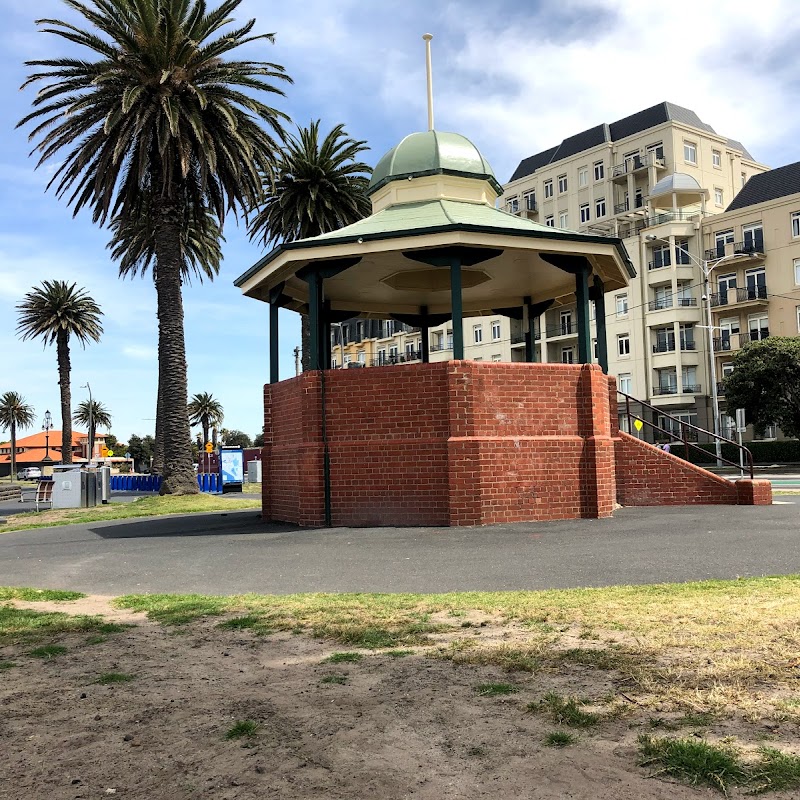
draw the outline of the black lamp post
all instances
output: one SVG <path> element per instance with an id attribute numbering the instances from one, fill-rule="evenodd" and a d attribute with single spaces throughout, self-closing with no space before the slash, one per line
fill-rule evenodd
<path id="1" fill-rule="evenodd" d="M 53 460 L 49 455 L 49 432 L 52 428 L 52 417 L 51 412 L 47 410 L 44 416 L 44 422 L 42 428 L 45 432 L 46 436 L 46 454 L 42 462 L 43 467 L 42 476 L 48 476 L 52 475 L 52 466 Z"/>

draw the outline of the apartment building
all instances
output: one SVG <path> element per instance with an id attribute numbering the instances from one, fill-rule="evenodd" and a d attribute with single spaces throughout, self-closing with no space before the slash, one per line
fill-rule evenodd
<path id="1" fill-rule="evenodd" d="M 690 110 L 665 101 L 612 123 L 603 123 L 564 139 L 560 144 L 522 160 L 504 189 L 503 210 L 550 226 L 622 238 L 638 273 L 627 289 L 605 297 L 609 371 L 617 376 L 620 390 L 699 426 L 711 428 L 708 338 L 703 328 L 701 263 L 705 254 L 704 219 L 721 214 L 751 178 L 767 171 L 740 142 L 719 134 Z M 412 360 L 421 350 L 420 331 L 406 326 L 392 330 L 387 323 L 372 343 L 358 337 L 358 321 L 348 321 L 344 354 L 334 329 L 332 366 L 342 366 L 344 357 L 352 364 L 362 346 L 364 365 Z M 522 320 L 499 315 L 464 319 L 465 357 L 478 360 L 525 361 Z M 577 362 L 577 314 L 574 295 L 559 299 L 535 322 L 535 360 L 545 362 Z M 430 360 L 450 359 L 452 325 L 448 323 L 430 329 Z"/>
<path id="2" fill-rule="evenodd" d="M 712 268 L 710 296 L 714 353 L 720 399 L 724 402 L 724 379 L 733 369 L 733 357 L 747 343 L 772 336 L 800 336 L 800 161 L 753 176 L 723 213 L 706 219 L 703 228 L 705 248 L 704 257 Z M 723 416 L 723 434 L 731 434 L 734 428 L 733 419 Z M 780 431 L 773 426 L 761 434 L 764 438 L 780 437 Z"/>

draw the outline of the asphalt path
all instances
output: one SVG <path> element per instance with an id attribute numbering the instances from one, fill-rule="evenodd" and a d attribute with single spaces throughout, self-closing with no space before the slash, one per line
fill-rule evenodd
<path id="1" fill-rule="evenodd" d="M 776 497 L 780 504 L 764 507 L 710 506 L 619 509 L 612 519 L 504 525 L 475 528 L 361 528 L 305 529 L 261 522 L 255 510 L 107 522 L 0 534 L 0 584 L 74 590 L 110 595 L 145 592 L 205 593 L 209 594 L 323 592 L 435 592 L 481 590 L 524 590 L 650 583 L 800 573 L 800 497 Z"/>

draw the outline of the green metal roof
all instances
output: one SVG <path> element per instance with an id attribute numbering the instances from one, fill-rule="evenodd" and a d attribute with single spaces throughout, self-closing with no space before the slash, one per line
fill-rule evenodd
<path id="1" fill-rule="evenodd" d="M 329 246 L 366 240 L 387 239 L 457 230 L 469 230 L 482 233 L 610 244 L 614 244 L 626 265 L 630 278 L 637 274 L 620 239 L 596 236 L 545 226 L 484 204 L 437 199 L 412 203 L 395 204 L 353 224 L 329 233 L 284 244 L 274 249 L 233 282 L 239 287 L 250 277 L 284 251 L 289 250 Z"/>
<path id="2" fill-rule="evenodd" d="M 455 133 L 430 130 L 408 135 L 382 157 L 374 169 L 368 191 L 370 195 L 391 181 L 436 174 L 445 174 L 487 180 L 500 196 L 503 191 L 491 167 L 474 144 L 464 136 Z"/>

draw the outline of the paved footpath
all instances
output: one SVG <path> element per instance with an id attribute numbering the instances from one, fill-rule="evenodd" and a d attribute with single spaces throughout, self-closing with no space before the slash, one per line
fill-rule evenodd
<path id="1" fill-rule="evenodd" d="M 800 497 L 776 497 L 780 504 L 766 507 L 707 506 L 672 508 L 623 508 L 612 519 L 506 525 L 481 528 L 383 528 L 303 530 L 284 525 L 260 523 L 256 511 L 249 511 L 117 521 L 0 534 L 0 584 L 70 589 L 113 595 L 135 592 L 192 592 L 213 594 L 319 592 L 426 592 L 535 589 L 634 584 L 800 573 Z"/>

